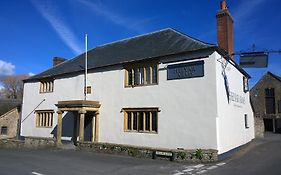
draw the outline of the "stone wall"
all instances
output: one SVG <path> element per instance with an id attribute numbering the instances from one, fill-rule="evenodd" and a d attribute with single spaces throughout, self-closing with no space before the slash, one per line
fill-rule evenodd
<path id="1" fill-rule="evenodd" d="M 55 140 L 53 139 L 47 138 L 29 137 L 28 137 L 23 140 L 9 139 L 0 139 L 0 150 L 1 148 L 10 149 L 39 149 L 54 148 L 56 147 Z"/>
<path id="2" fill-rule="evenodd" d="M 267 73 L 262 77 L 256 85 L 252 88 L 250 92 L 251 100 L 253 107 L 255 115 L 255 116 L 266 117 L 281 117 L 281 113 L 278 110 L 278 103 L 281 99 L 281 80 L 277 79 L 272 73 Z M 266 114 L 265 103 L 265 89 L 268 88 L 274 88 L 275 94 L 275 108 L 276 106 L 275 112 L 276 114 L 272 116 L 273 115 L 268 115 Z"/>
<path id="3" fill-rule="evenodd" d="M 277 118 L 281 118 L 281 111 L 278 110 L 278 106 L 281 101 L 281 78 L 275 75 L 270 72 L 269 72 L 263 76 L 258 82 L 251 90 L 250 93 L 251 101 L 255 116 L 255 133 L 256 137 L 263 137 L 265 131 L 263 118 L 267 118 L 272 119 Z M 266 114 L 266 106 L 265 101 L 266 103 L 265 93 L 265 89 L 267 88 L 274 88 L 275 106 L 275 114 Z M 281 126 L 273 125 L 273 132 L 275 132 L 277 127 L 281 127 Z"/>
<path id="4" fill-rule="evenodd" d="M 160 149 L 145 147 L 138 147 L 126 145 L 113 144 L 105 143 L 79 143 L 77 147 L 81 150 L 85 150 L 94 152 L 109 153 L 111 154 L 126 155 L 134 157 L 142 158 L 146 158 L 153 159 L 151 158 L 164 159 L 171 160 L 179 162 L 213 162 L 218 160 L 217 150 L 208 149 L 208 150 L 203 149 L 189 150 L 176 150 Z"/>
<path id="5" fill-rule="evenodd" d="M 0 130 L 3 127 L 7 127 L 7 134 L 0 133 L 0 139 L 14 138 L 17 137 L 18 133 L 18 127 L 20 115 L 20 110 L 19 108 L 15 108 L 6 113 L 1 116 L 0 117 Z"/>
<path id="6" fill-rule="evenodd" d="M 263 118 L 259 117 L 255 117 L 254 119 L 255 123 L 255 136 L 256 138 L 260 138 L 264 137 L 264 131 L 265 131 L 264 127 L 264 123 Z"/>

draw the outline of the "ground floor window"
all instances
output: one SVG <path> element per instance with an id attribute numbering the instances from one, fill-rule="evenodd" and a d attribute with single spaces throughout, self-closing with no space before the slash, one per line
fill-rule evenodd
<path id="1" fill-rule="evenodd" d="M 1 129 L 1 135 L 7 135 L 8 131 L 8 130 L 7 126 L 2 126 Z"/>
<path id="2" fill-rule="evenodd" d="M 158 108 L 124 108 L 124 129 L 125 131 L 142 132 L 157 133 L 158 129 Z"/>
<path id="3" fill-rule="evenodd" d="M 36 111 L 36 127 L 40 127 L 49 128 L 53 126 L 53 115 L 54 111 L 50 110 L 51 111 Z"/>
<path id="4" fill-rule="evenodd" d="M 248 119 L 248 115 L 246 114 L 244 114 L 244 116 L 245 128 L 248 129 L 249 127 Z"/>

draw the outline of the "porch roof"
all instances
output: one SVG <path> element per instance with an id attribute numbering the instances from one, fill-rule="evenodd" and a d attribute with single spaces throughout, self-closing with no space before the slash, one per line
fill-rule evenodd
<path id="1" fill-rule="evenodd" d="M 68 101 L 57 101 L 59 102 L 55 105 L 58 107 L 58 111 L 79 111 L 96 111 L 100 108 L 101 104 L 97 101 L 81 100 L 72 100 Z"/>

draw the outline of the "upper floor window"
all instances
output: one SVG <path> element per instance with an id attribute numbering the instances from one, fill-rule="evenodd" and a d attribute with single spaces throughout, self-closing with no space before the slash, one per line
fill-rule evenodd
<path id="1" fill-rule="evenodd" d="M 244 92 L 248 92 L 249 91 L 248 78 L 247 77 L 243 77 L 243 88 Z"/>
<path id="2" fill-rule="evenodd" d="M 157 133 L 158 127 L 158 108 L 125 108 L 124 111 L 124 129 L 125 131 L 142 132 Z"/>
<path id="3" fill-rule="evenodd" d="M 266 114 L 274 114 L 276 113 L 275 106 L 275 95 L 274 88 L 266 88 L 265 91 L 265 102 Z"/>
<path id="4" fill-rule="evenodd" d="M 1 129 L 1 135 L 7 135 L 8 134 L 8 130 L 7 126 L 2 126 Z"/>
<path id="5" fill-rule="evenodd" d="M 152 64 L 141 64 L 143 65 L 138 64 L 133 66 L 128 66 L 125 71 L 125 86 L 130 87 L 137 86 L 148 85 L 157 84 L 158 82 L 158 64 L 154 63 L 150 63 Z"/>
<path id="6" fill-rule="evenodd" d="M 53 126 L 53 115 L 54 111 L 50 110 L 48 111 L 36 111 L 36 127 L 41 127 L 48 128 Z"/>
<path id="7" fill-rule="evenodd" d="M 44 81 L 40 81 L 40 93 L 42 93 L 53 92 L 54 88 L 54 80 L 46 80 Z"/>

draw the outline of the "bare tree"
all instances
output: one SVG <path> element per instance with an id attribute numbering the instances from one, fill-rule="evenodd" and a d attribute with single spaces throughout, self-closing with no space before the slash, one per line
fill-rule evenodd
<path id="1" fill-rule="evenodd" d="M 28 75 L 12 75 L 10 76 L 6 76 L 1 78 L 0 81 L 4 89 L 2 89 L 1 94 L 5 96 L 6 98 L 11 99 L 21 99 L 23 95 L 23 84 L 22 80 L 23 80 L 29 77 Z"/>

